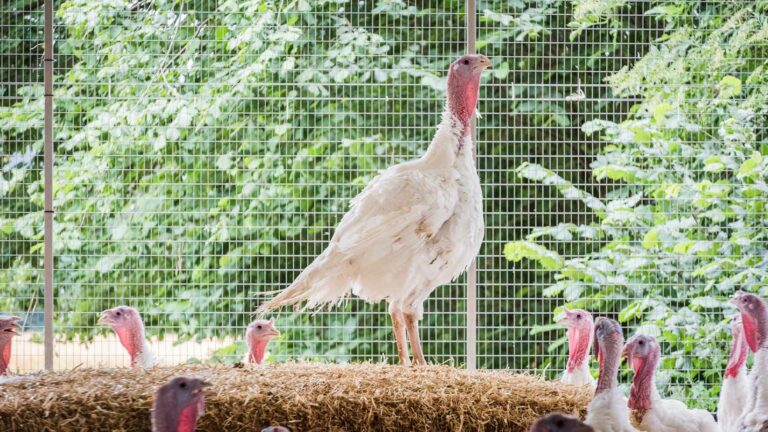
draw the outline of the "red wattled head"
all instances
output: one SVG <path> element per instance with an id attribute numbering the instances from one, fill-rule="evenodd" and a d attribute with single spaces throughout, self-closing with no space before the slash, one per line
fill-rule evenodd
<path id="1" fill-rule="evenodd" d="M 745 338 L 750 349 L 754 352 L 758 351 L 762 347 L 766 345 L 766 340 L 768 337 L 768 307 L 764 301 L 758 296 L 754 294 L 739 291 L 730 302 L 737 306 L 741 315 Z"/>
<path id="2" fill-rule="evenodd" d="M 448 109 L 465 127 L 465 131 L 468 131 L 468 127 L 475 110 L 477 101 L 481 75 L 484 70 L 491 66 L 491 62 L 486 56 L 479 54 L 469 54 L 461 57 L 452 63 L 449 69 L 447 87 L 447 101 Z"/>
<path id="3" fill-rule="evenodd" d="M 194 432 L 198 416 L 202 415 L 204 400 L 204 390 L 209 384 L 202 380 L 195 378 L 177 377 L 158 389 L 155 395 L 152 411 L 152 432 Z"/>

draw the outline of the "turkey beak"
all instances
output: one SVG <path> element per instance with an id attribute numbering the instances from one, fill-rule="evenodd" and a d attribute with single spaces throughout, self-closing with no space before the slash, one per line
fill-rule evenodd
<path id="1" fill-rule="evenodd" d="M 98 324 L 103 325 L 110 325 L 112 324 L 112 320 L 109 311 L 103 311 L 100 316 L 99 321 L 98 319 Z"/>
<path id="2" fill-rule="evenodd" d="M 21 334 L 17 331 L 15 330 L 21 328 L 21 326 L 14 320 L 15 321 L 11 321 L 8 325 L 8 328 L 5 329 L 4 332 L 9 333 L 16 336 L 20 336 Z M 17 319 L 19 318 L 15 317 L 13 317 Z"/>
<path id="3" fill-rule="evenodd" d="M 279 330 L 273 327 L 269 329 L 269 335 L 273 337 L 279 337 L 281 333 L 280 332 Z"/>
<path id="4" fill-rule="evenodd" d="M 491 60 L 487 57 L 483 55 L 478 55 L 479 63 L 477 67 L 478 70 L 481 71 L 492 68 L 492 64 Z"/>
<path id="5" fill-rule="evenodd" d="M 560 318 L 556 321 L 558 325 L 568 326 L 570 320 L 569 319 L 570 316 L 568 308 L 564 307 L 563 308 L 563 312 Z"/>

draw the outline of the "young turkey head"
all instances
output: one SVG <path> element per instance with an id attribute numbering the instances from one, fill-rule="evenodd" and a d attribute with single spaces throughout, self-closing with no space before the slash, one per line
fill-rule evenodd
<path id="1" fill-rule="evenodd" d="M 585 424 L 575 417 L 561 413 L 551 413 L 540 419 L 532 425 L 530 432 L 594 432 L 593 428 Z"/>
<path id="2" fill-rule="evenodd" d="M 159 388 L 155 395 L 152 410 L 152 432 L 195 432 L 198 418 L 203 415 L 204 405 L 204 388 L 210 385 L 206 382 L 198 378 L 177 377 Z"/>
<path id="3" fill-rule="evenodd" d="M 0 375 L 7 375 L 11 357 L 12 340 L 14 336 L 17 336 L 21 334 L 16 330 L 21 326 L 17 323 L 21 318 L 14 316 L 0 315 Z"/>
<path id="4" fill-rule="evenodd" d="M 263 428 L 261 432 L 290 432 L 290 429 L 287 428 L 282 426 L 272 426 L 267 428 Z"/>
<path id="5" fill-rule="evenodd" d="M 768 346 L 768 307 L 765 302 L 758 296 L 754 294 L 739 291 L 731 301 L 731 303 L 737 306 L 741 314 L 741 318 L 744 331 L 744 336 L 748 345 L 752 352 L 756 352 L 761 348 Z"/>
<path id="6" fill-rule="evenodd" d="M 592 316 L 589 312 L 579 309 L 570 310 L 563 306 L 564 317 L 557 322 L 567 327 L 567 331 L 569 354 L 567 366 L 567 370 L 571 372 L 575 369 L 583 364 L 587 359 L 588 354 L 592 341 L 594 325 Z"/>
<path id="7" fill-rule="evenodd" d="M 273 338 L 281 335 L 275 326 L 274 319 L 266 320 L 262 319 L 258 319 L 248 325 L 245 336 L 248 347 L 248 363 L 262 364 L 264 356 L 266 351 L 266 347 Z"/>
<path id="8" fill-rule="evenodd" d="M 599 364 L 599 376 L 596 390 L 596 394 L 608 389 L 618 386 L 618 369 L 621 357 L 624 340 L 621 326 L 617 321 L 599 316 L 595 322 L 595 335 L 594 339 L 595 351 Z"/>
<path id="9" fill-rule="evenodd" d="M 464 134 L 468 133 L 472 117 L 473 116 L 478 98 L 478 94 L 482 72 L 487 68 L 491 67 L 492 63 L 486 56 L 479 54 L 470 54 L 461 57 L 452 63 L 449 69 L 447 85 L 447 106 L 448 110 L 464 127 Z"/>
<path id="10" fill-rule="evenodd" d="M 660 346 L 654 337 L 649 336 L 639 335 L 630 339 L 626 345 L 623 353 L 634 372 L 633 382 L 630 391 L 628 403 L 629 408 L 643 413 L 651 409 L 651 395 L 655 369 L 658 364 L 660 357 Z"/>
<path id="11" fill-rule="evenodd" d="M 145 337 L 144 326 L 140 315 L 137 309 L 127 306 L 120 306 L 103 311 L 99 319 L 98 323 L 102 325 L 109 325 L 118 336 L 121 343 L 131 357 L 131 366 L 136 368 L 138 356 L 142 353 L 145 346 Z"/>

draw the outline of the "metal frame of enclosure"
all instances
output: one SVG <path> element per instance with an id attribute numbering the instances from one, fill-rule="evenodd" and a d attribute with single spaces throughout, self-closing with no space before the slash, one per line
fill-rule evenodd
<path id="1" fill-rule="evenodd" d="M 604 235 L 587 235 L 610 208 L 592 206 L 627 194 L 627 209 L 640 205 L 630 192 L 648 187 L 649 181 L 596 175 L 610 132 L 585 128 L 593 119 L 619 124 L 634 114 L 643 97 L 619 92 L 610 78 L 668 42 L 672 20 L 661 19 L 666 3 L 647 0 L 618 1 L 595 22 L 579 16 L 587 7 L 587 1 L 340 1 L 116 0 L 111 2 L 14 0 L 0 8 L 0 30 L 7 35 L 0 62 L 0 291 L 0 312 L 23 316 L 26 330 L 14 347 L 15 372 L 128 364 L 115 335 L 95 323 L 101 310 L 124 303 L 139 307 L 162 365 L 193 361 L 236 362 L 244 352 L 240 338 L 256 307 L 271 293 L 284 287 L 323 249 L 350 200 L 381 168 L 421 155 L 441 117 L 445 69 L 461 52 L 484 52 L 495 62 L 483 81 L 473 135 L 477 137 L 477 166 L 484 191 L 487 232 L 482 250 L 464 277 L 435 291 L 426 302 L 422 335 L 428 360 L 476 369 L 507 368 L 555 377 L 561 373 L 566 359 L 565 332 L 554 325 L 554 312 L 565 303 L 591 308 L 577 296 L 611 302 L 604 314 L 622 318 L 629 334 L 649 322 L 641 317 L 655 305 L 638 293 L 653 283 L 669 298 L 683 287 L 699 287 L 704 294 L 683 294 L 675 308 L 684 311 L 678 328 L 694 325 L 689 313 L 726 322 L 721 302 L 728 296 L 699 278 L 655 278 L 666 270 L 647 265 L 647 279 L 630 283 L 610 277 L 584 276 L 580 283 L 557 289 L 568 263 L 609 244 Z M 274 315 L 284 335 L 270 346 L 271 360 L 394 361 L 397 357 L 385 304 L 369 305 L 353 298 L 315 313 L 284 310 Z M 722 364 L 729 342 L 722 326 L 703 328 L 701 338 L 720 337 L 719 351 L 701 353 L 690 347 L 664 351 L 676 360 L 663 368 L 684 367 L 701 377 L 694 385 L 660 374 L 671 393 L 695 398 L 681 389 L 693 385 L 701 405 L 712 404 L 721 373 L 700 358 Z M 730 99 L 745 99 L 753 83 L 744 71 L 763 60 L 757 47 L 718 84 Z M 666 231 L 642 239 L 647 252 L 628 256 L 629 263 L 655 259 Z M 718 166 L 680 157 L 680 163 L 697 175 Z M 677 90 L 706 84 L 683 82 L 669 85 L 669 93 L 682 100 L 699 98 Z M 514 240 L 558 252 L 504 250 Z M 765 142 L 766 123 L 757 124 L 754 143 Z M 677 20 L 704 19 L 684 9 Z M 697 214 L 676 209 L 681 224 Z M 695 263 L 680 257 L 679 269 L 694 269 Z M 716 127 L 692 133 L 718 135 Z M 624 314 L 635 303 L 638 312 Z"/>

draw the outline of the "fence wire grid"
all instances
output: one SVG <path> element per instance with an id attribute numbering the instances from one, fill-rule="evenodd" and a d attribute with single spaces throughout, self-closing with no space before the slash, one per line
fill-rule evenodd
<path id="1" fill-rule="evenodd" d="M 124 303 L 139 308 L 161 364 L 201 361 L 234 362 L 243 358 L 243 331 L 266 293 L 284 288 L 326 245 L 352 197 L 382 168 L 420 155 L 428 145 L 443 108 L 447 65 L 466 50 L 467 5 L 456 1 L 356 1 L 72 0 L 55 4 L 54 137 L 55 369 L 128 365 L 128 360 L 114 333 L 96 322 L 102 310 Z M 605 235 L 580 235 L 603 220 L 585 196 L 606 202 L 645 191 L 655 183 L 637 176 L 595 175 L 611 152 L 610 130 L 588 131 L 596 119 L 618 124 L 636 114 L 645 93 L 617 91 L 616 74 L 648 73 L 675 60 L 648 60 L 654 53 L 690 50 L 723 32 L 714 23 L 733 19 L 733 11 L 766 15 L 761 2 L 719 2 L 489 0 L 476 3 L 476 49 L 494 61 L 481 84 L 477 125 L 477 166 L 484 193 L 486 236 L 476 266 L 476 367 L 507 368 L 555 377 L 562 373 L 567 353 L 564 330 L 553 326 L 554 310 L 568 302 L 623 321 L 628 334 L 661 318 L 642 314 L 655 306 L 646 284 L 678 302 L 676 307 L 713 321 L 726 320 L 722 310 L 707 304 L 696 310 L 693 296 L 680 285 L 710 289 L 706 279 L 668 276 L 669 270 L 648 264 L 644 281 L 575 276 L 579 284 L 553 289 L 568 279 L 566 263 L 597 252 L 613 241 Z M 19 374 L 43 369 L 42 146 L 43 106 L 42 44 L 43 22 L 42 1 L 12 0 L 0 6 L 0 198 L 0 312 L 23 316 L 24 334 L 14 343 L 12 367 Z M 299 358 L 327 361 L 398 360 L 386 307 L 353 300 L 313 314 L 283 311 L 274 315 L 283 335 L 270 345 L 270 362 Z M 425 303 L 422 337 L 428 361 L 466 365 L 467 283 L 465 277 L 437 289 Z M 719 324 L 717 349 L 706 353 L 665 343 L 665 370 L 686 368 L 688 379 L 662 372 L 667 392 L 710 409 L 715 402 L 729 339 Z M 747 55 L 712 59 L 741 82 L 729 99 L 748 101 L 751 71 L 765 61 L 766 37 L 753 42 Z M 704 70 L 697 81 L 668 80 L 665 92 L 681 106 L 697 106 L 696 86 L 709 87 Z M 508 242 L 532 241 L 555 253 L 549 263 L 532 253 L 513 263 L 503 253 Z M 703 177 L 707 167 L 680 152 L 678 164 Z M 654 260 L 661 252 L 643 248 L 626 256 L 626 261 Z M 682 27 L 688 27 L 692 46 L 669 48 Z M 765 121 L 757 119 L 752 143 L 765 145 Z M 691 142 L 719 133 L 715 126 L 690 133 Z M 700 217 L 692 211 L 672 211 L 679 220 Z M 680 257 L 679 268 L 693 271 L 696 265 Z M 679 341 L 673 332 L 661 329 L 662 340 Z M 642 199 L 685 200 L 684 194 Z M 744 209 L 757 219 L 764 209 Z M 754 246 L 765 246 L 765 237 L 755 236 Z M 643 226 L 639 217 L 622 223 Z M 722 292 L 705 297 L 724 300 Z M 530 174 L 534 166 L 548 173 Z"/>

